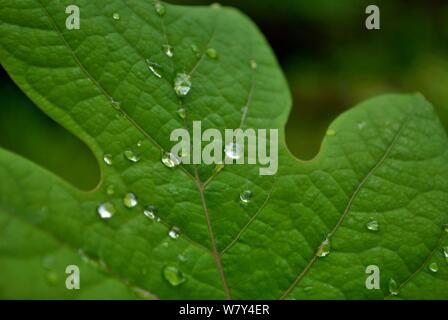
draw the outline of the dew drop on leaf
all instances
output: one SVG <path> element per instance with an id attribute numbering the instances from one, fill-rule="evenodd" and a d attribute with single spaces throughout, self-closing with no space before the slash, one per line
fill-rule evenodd
<path id="1" fill-rule="evenodd" d="M 174 55 L 174 50 L 172 46 L 168 44 L 166 44 L 162 46 L 162 49 L 165 54 L 170 58 L 172 58 Z"/>
<path id="2" fill-rule="evenodd" d="M 178 256 L 179 261 L 184 262 L 188 261 L 188 259 L 186 255 L 180 254 Z"/>
<path id="3" fill-rule="evenodd" d="M 436 262 L 432 262 L 434 263 L 431 263 L 428 267 L 431 272 L 435 273 L 439 271 L 439 267 L 437 263 Z"/>
<path id="4" fill-rule="evenodd" d="M 186 279 L 182 272 L 177 268 L 173 266 L 167 266 L 163 269 L 162 273 L 165 280 L 171 285 L 175 287 L 180 285 L 184 283 Z"/>
<path id="5" fill-rule="evenodd" d="M 115 12 L 112 16 L 114 20 L 120 20 L 120 16 L 119 13 Z"/>
<path id="6" fill-rule="evenodd" d="M 446 261 L 448 264 L 448 246 L 444 246 L 446 247 L 443 247 L 443 253 Z"/>
<path id="7" fill-rule="evenodd" d="M 316 256 L 319 257 L 325 257 L 329 255 L 330 253 L 331 243 L 329 239 L 328 238 L 324 240 L 318 249 L 316 253 Z"/>
<path id="8" fill-rule="evenodd" d="M 336 131 L 333 129 L 328 129 L 326 133 L 327 136 L 331 137 L 336 136 Z"/>
<path id="9" fill-rule="evenodd" d="M 169 168 L 173 168 L 178 166 L 181 164 L 181 160 L 175 155 L 171 153 L 163 153 L 162 158 L 161 160 L 164 165 Z"/>
<path id="10" fill-rule="evenodd" d="M 181 97 L 185 97 L 190 92 L 192 85 L 191 78 L 188 74 L 184 73 L 180 73 L 176 75 L 174 82 L 174 89 L 177 96 Z"/>
<path id="11" fill-rule="evenodd" d="M 112 105 L 114 109 L 119 110 L 121 110 L 121 104 L 120 102 L 113 99 L 111 99 L 111 105 Z"/>
<path id="12" fill-rule="evenodd" d="M 375 231 L 373 232 L 379 231 L 379 225 L 378 221 L 374 220 L 369 221 L 366 225 L 366 228 L 371 231 Z"/>
<path id="13" fill-rule="evenodd" d="M 219 3 L 213 3 L 210 5 L 212 9 L 220 9 L 221 8 L 221 4 Z"/>
<path id="14" fill-rule="evenodd" d="M 130 161 L 136 163 L 140 161 L 140 157 L 134 152 L 130 150 L 126 150 L 124 153 L 125 158 Z"/>
<path id="15" fill-rule="evenodd" d="M 106 193 L 109 195 L 113 195 L 115 193 L 115 189 L 114 185 L 109 185 L 106 189 Z"/>
<path id="16" fill-rule="evenodd" d="M 176 112 L 179 117 L 180 118 L 184 120 L 186 119 L 187 115 L 187 110 L 185 108 L 181 108 L 176 111 Z"/>
<path id="17" fill-rule="evenodd" d="M 399 294 L 399 288 L 397 283 L 394 279 L 390 279 L 388 287 L 390 294 L 396 296 Z"/>
<path id="18" fill-rule="evenodd" d="M 242 192 L 241 191 L 240 198 L 241 202 L 244 204 L 246 204 L 250 202 L 252 197 L 252 192 L 250 190 L 246 190 Z"/>
<path id="19" fill-rule="evenodd" d="M 256 61 L 255 60 L 251 60 L 250 63 L 250 65 L 251 69 L 256 70 L 258 66 Z"/>
<path id="20" fill-rule="evenodd" d="M 445 224 L 443 228 L 444 228 L 444 231 L 448 233 L 448 224 Z"/>
<path id="21" fill-rule="evenodd" d="M 162 74 L 161 73 L 162 67 L 161 65 L 151 61 L 152 60 L 146 59 L 146 63 L 148 68 L 153 75 L 157 78 L 162 78 Z"/>
<path id="22" fill-rule="evenodd" d="M 112 217 L 115 214 L 116 210 L 113 204 L 109 202 L 105 202 L 107 203 L 101 203 L 98 207 L 97 212 L 99 216 L 103 219 L 108 219 Z"/>
<path id="23" fill-rule="evenodd" d="M 104 163 L 110 166 L 113 164 L 113 156 L 110 154 L 105 154 L 103 157 L 103 159 Z"/>
<path id="24" fill-rule="evenodd" d="M 201 55 L 198 48 L 195 44 L 192 44 L 191 47 L 192 52 L 194 53 L 197 58 L 200 58 Z"/>
<path id="25" fill-rule="evenodd" d="M 55 286 L 57 285 L 59 281 L 59 277 L 57 273 L 54 271 L 48 271 L 45 276 L 47 283 L 51 285 L 51 286 Z"/>
<path id="26" fill-rule="evenodd" d="M 212 48 L 208 48 L 210 49 L 207 49 L 206 53 L 209 58 L 215 60 L 218 58 L 218 54 L 216 50 L 217 49 Z"/>
<path id="27" fill-rule="evenodd" d="M 312 291 L 313 287 L 309 286 L 308 286 L 304 288 L 304 292 L 306 293 L 310 293 L 308 292 Z"/>
<path id="28" fill-rule="evenodd" d="M 154 2 L 154 6 L 156 13 L 160 16 L 164 16 L 166 14 L 166 10 L 164 5 L 158 1 L 156 1 Z"/>
<path id="29" fill-rule="evenodd" d="M 179 238 L 179 229 L 177 227 L 173 227 L 168 233 L 168 234 L 170 238 L 175 240 Z"/>
<path id="30" fill-rule="evenodd" d="M 156 215 L 157 211 L 156 207 L 151 205 L 146 208 L 143 213 L 144 213 L 145 216 L 153 220 L 157 219 L 156 218 Z"/>
<path id="31" fill-rule="evenodd" d="M 138 202 L 137 198 L 134 193 L 127 193 L 123 199 L 123 204 L 128 208 L 133 208 L 137 206 Z"/>
<path id="32" fill-rule="evenodd" d="M 358 129 L 360 130 L 364 129 L 367 124 L 366 122 L 361 122 L 359 123 L 358 124 Z"/>

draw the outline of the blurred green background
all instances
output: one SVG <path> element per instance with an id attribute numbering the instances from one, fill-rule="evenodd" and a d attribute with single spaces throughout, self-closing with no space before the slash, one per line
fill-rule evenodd
<path id="1" fill-rule="evenodd" d="M 448 0 L 385 0 L 379 1 L 343 0 L 225 0 L 220 4 L 237 7 L 255 21 L 270 42 L 288 79 L 294 100 L 294 106 L 286 129 L 288 146 L 292 153 L 302 159 L 311 159 L 316 155 L 327 127 L 339 114 L 365 99 L 381 94 L 393 92 L 421 92 L 435 107 L 444 125 L 448 129 Z M 99 180 L 98 166 L 93 156 L 82 143 L 38 110 L 14 85 L 3 70 L 1 70 L 0 95 L 1 99 L 0 118 L 0 146 L 9 149 L 30 159 L 56 173 L 82 189 L 92 189 Z M 365 8 L 370 4 L 379 5 L 381 12 L 381 30 L 368 31 L 365 27 Z M 206 0 L 172 0 L 171 3 L 194 5 L 207 5 L 215 2 Z"/>

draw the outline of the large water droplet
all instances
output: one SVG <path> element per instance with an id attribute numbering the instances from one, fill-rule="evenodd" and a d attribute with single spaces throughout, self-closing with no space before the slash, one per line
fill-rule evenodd
<path id="1" fill-rule="evenodd" d="M 225 153 L 228 158 L 236 160 L 241 158 L 242 154 L 242 152 L 241 148 L 238 144 L 234 143 L 231 143 L 225 146 Z"/>
<path id="2" fill-rule="evenodd" d="M 399 294 L 399 288 L 397 283 L 394 279 L 390 279 L 388 287 L 390 294 L 396 296 Z"/>
<path id="3" fill-rule="evenodd" d="M 164 16 L 166 14 L 166 10 L 164 5 L 158 1 L 156 1 L 154 2 L 154 6 L 156 13 L 160 16 Z"/>
<path id="4" fill-rule="evenodd" d="M 179 117 L 180 118 L 184 120 L 186 119 L 187 115 L 187 110 L 185 108 L 181 108 L 176 111 L 178 112 L 176 112 Z"/>
<path id="5" fill-rule="evenodd" d="M 174 50 L 172 46 L 168 44 L 166 44 L 162 46 L 162 49 L 165 54 L 170 58 L 172 58 L 174 55 Z"/>
<path id="6" fill-rule="evenodd" d="M 333 129 L 328 129 L 326 133 L 327 136 L 331 137 L 336 136 L 336 131 Z"/>
<path id="7" fill-rule="evenodd" d="M 435 273 L 439 271 L 439 267 L 437 263 L 435 262 L 434 262 L 430 264 L 429 265 L 428 267 L 430 271 Z"/>
<path id="8" fill-rule="evenodd" d="M 180 73 L 176 75 L 174 82 L 174 89 L 178 97 L 185 97 L 190 92 L 192 85 L 191 78 L 188 74 L 184 73 Z"/>
<path id="9" fill-rule="evenodd" d="M 125 158 L 130 161 L 136 163 L 140 160 L 140 157 L 134 152 L 130 150 L 126 150 L 124 153 Z"/>
<path id="10" fill-rule="evenodd" d="M 216 60 L 218 57 L 218 53 L 215 48 L 210 48 L 206 50 L 206 53 L 209 58 L 212 59 Z"/>
<path id="11" fill-rule="evenodd" d="M 242 192 L 241 191 L 240 198 L 241 202 L 244 204 L 246 204 L 250 202 L 252 197 L 252 192 L 250 190 L 246 190 Z"/>
<path id="12" fill-rule="evenodd" d="M 324 240 L 318 249 L 316 253 L 316 256 L 321 257 L 325 257 L 329 255 L 330 254 L 331 244 L 330 240 L 328 238 Z"/>
<path id="13" fill-rule="evenodd" d="M 113 156 L 110 154 L 105 154 L 103 157 L 103 159 L 104 163 L 110 166 L 113 164 Z"/>
<path id="14" fill-rule="evenodd" d="M 114 20 L 120 20 L 120 16 L 119 13 L 115 12 L 112 16 Z"/>
<path id="15" fill-rule="evenodd" d="M 178 166 L 181 164 L 181 160 L 175 155 L 171 153 L 163 153 L 162 158 L 161 160 L 164 165 L 169 168 L 173 168 Z"/>
<path id="16" fill-rule="evenodd" d="M 144 211 L 144 215 L 149 218 L 155 221 L 156 217 L 157 210 L 155 206 L 148 206 Z"/>
<path id="17" fill-rule="evenodd" d="M 151 61 L 148 59 L 146 59 L 146 63 L 148 68 L 154 76 L 160 79 L 161 77 L 162 79 L 162 72 L 161 74 L 162 67 L 161 65 Z"/>
<path id="18" fill-rule="evenodd" d="M 107 203 L 102 203 L 98 206 L 97 211 L 98 215 L 103 219 L 108 219 L 112 217 L 115 214 L 116 210 L 113 204 L 109 202 L 105 202 Z"/>
<path id="19" fill-rule="evenodd" d="M 134 193 L 127 193 L 123 199 L 123 201 L 124 205 L 128 208 L 133 208 L 137 206 L 138 202 L 137 198 Z"/>
<path id="20" fill-rule="evenodd" d="M 163 269 L 162 273 L 164 278 L 170 285 L 174 286 L 178 286 L 182 284 L 186 281 L 186 279 L 182 272 L 177 268 L 173 266 L 167 266 Z"/>
<path id="21" fill-rule="evenodd" d="M 174 239 L 178 239 L 179 237 L 179 229 L 177 227 L 173 227 L 169 232 L 168 234 L 170 238 Z"/>
<path id="22" fill-rule="evenodd" d="M 374 220 L 369 221 L 366 225 L 366 228 L 371 231 L 379 231 L 379 225 L 378 221 Z"/>

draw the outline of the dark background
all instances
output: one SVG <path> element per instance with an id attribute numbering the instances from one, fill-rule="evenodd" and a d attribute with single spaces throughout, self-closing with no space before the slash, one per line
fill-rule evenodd
<path id="1" fill-rule="evenodd" d="M 221 4 L 237 7 L 255 21 L 270 42 L 288 79 L 295 104 L 286 128 L 288 148 L 300 159 L 311 159 L 316 155 L 327 127 L 339 114 L 363 100 L 380 94 L 391 93 L 421 92 L 435 107 L 444 125 L 448 129 L 448 1 L 442 0 L 385 0 L 381 1 L 341 0 L 224 0 Z M 53 171 L 83 189 L 93 188 L 99 180 L 98 167 L 92 154 L 81 142 L 48 118 L 29 101 L 16 87 L 3 70 L 1 70 L 0 93 L 0 146 L 18 153 Z M 365 8 L 370 4 L 379 5 L 381 12 L 381 30 L 368 31 L 365 27 Z M 168 2 L 193 5 L 197 4 L 208 5 L 214 1 L 200 0 L 174 0 Z"/>

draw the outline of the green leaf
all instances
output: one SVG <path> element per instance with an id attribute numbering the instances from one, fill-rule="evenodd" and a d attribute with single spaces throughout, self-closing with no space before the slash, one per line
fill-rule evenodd
<path id="1" fill-rule="evenodd" d="M 88 1 L 0 0 L 0 61 L 11 77 L 39 108 L 83 141 L 92 150 L 101 168 L 101 183 L 92 191 L 82 191 L 35 164 L 0 148 L 0 294 L 2 298 L 127 298 L 135 297 L 170 299 L 374 299 L 392 297 L 388 288 L 391 278 L 397 283 L 400 299 L 448 298 L 448 266 L 442 253 L 448 237 L 442 226 L 448 222 L 448 139 L 431 106 L 421 95 L 388 95 L 365 102 L 338 118 L 331 126 L 317 159 L 304 163 L 291 156 L 284 143 L 283 129 L 290 109 L 291 101 L 286 82 L 268 45 L 253 23 L 233 9 L 215 7 L 186 7 L 165 5 L 165 15 L 159 16 L 150 1 Z M 228 165 L 217 174 L 212 167 L 181 166 L 170 169 L 161 163 L 162 151 L 170 150 L 169 136 L 172 130 L 190 125 L 195 120 L 201 120 L 203 128 L 280 128 L 279 171 L 276 176 L 260 176 L 256 165 Z M 192 91 L 181 100 L 174 94 L 173 81 L 179 71 L 191 75 Z M 81 290 L 65 290 L 65 266 L 73 264 L 81 267 Z M 65 8 L 71 4 L 79 5 L 81 12 L 81 30 L 67 30 Z M 366 267 L 377 264 L 381 271 L 381 290 L 366 290 Z M 96 211 L 101 203 L 113 205 L 116 211 L 112 219 L 101 219 Z M 125 206 L 122 199 L 129 193 L 136 195 L 139 204 L 132 209 Z M 160 223 L 143 214 L 147 206 L 155 206 Z M 252 200 L 244 206 L 239 202 L 240 192 L 252 191 Z M 324 257 L 315 256 L 324 249 L 321 245 L 328 238 L 329 254 Z M 163 44 L 175 48 L 172 59 L 165 54 Z M 176 114 L 179 107 L 188 110 L 185 122 Z M 174 227 L 178 228 L 180 237 L 174 240 L 168 233 Z M 147 58 L 156 68 L 160 78 L 148 70 Z M 367 230 L 366 224 L 378 221 L 378 231 Z M 140 160 L 134 163 L 125 151 L 132 151 Z M 433 273 L 427 266 L 438 262 L 439 272 Z M 111 155 L 112 166 L 103 162 L 104 155 Z M 216 50 L 217 57 L 207 54 L 211 48 Z"/>

